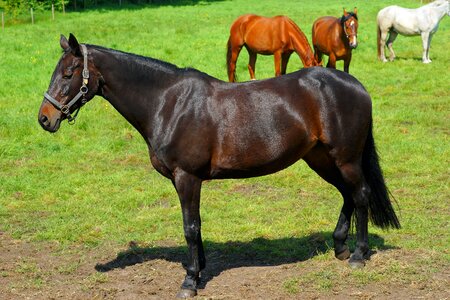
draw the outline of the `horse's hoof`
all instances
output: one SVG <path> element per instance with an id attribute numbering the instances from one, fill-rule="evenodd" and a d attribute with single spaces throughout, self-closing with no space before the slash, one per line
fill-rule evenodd
<path id="1" fill-rule="evenodd" d="M 365 267 L 365 264 L 364 260 L 351 260 L 350 258 L 349 264 L 352 269 L 361 269 Z"/>
<path id="2" fill-rule="evenodd" d="M 178 293 L 176 297 L 176 298 L 181 299 L 192 298 L 196 296 L 197 295 L 197 291 L 195 290 L 185 289 L 181 289 Z"/>
<path id="3" fill-rule="evenodd" d="M 349 258 L 351 254 L 349 249 L 347 247 L 345 250 L 339 253 L 335 253 L 335 257 L 340 260 L 345 260 Z"/>

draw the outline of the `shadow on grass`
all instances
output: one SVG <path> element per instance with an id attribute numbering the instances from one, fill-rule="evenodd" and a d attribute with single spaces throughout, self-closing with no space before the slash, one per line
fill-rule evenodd
<path id="1" fill-rule="evenodd" d="M 298 238 L 296 237 L 271 240 L 263 238 L 257 238 L 248 242 L 241 242 L 231 241 L 223 243 L 204 241 L 207 262 L 205 270 L 202 270 L 200 288 L 204 288 L 208 282 L 225 270 L 242 267 L 267 266 L 274 266 L 305 261 L 317 255 L 324 254 L 333 247 L 332 232 L 325 233 L 314 233 L 304 237 Z M 103 264 L 96 264 L 95 269 L 100 272 L 107 272 L 119 268 L 123 268 L 134 265 L 157 259 L 163 259 L 172 262 L 179 262 L 185 264 L 187 257 L 187 246 L 165 247 L 140 247 L 131 241 L 129 248 L 125 251 L 119 253 L 116 258 Z M 369 234 L 369 242 L 371 247 L 383 250 L 395 248 L 384 244 L 384 239 L 378 235 L 374 234 Z M 350 249 L 354 249 L 354 241 L 350 240 Z"/>
<path id="2" fill-rule="evenodd" d="M 156 8 L 166 6 L 178 7 L 183 6 L 208 5 L 218 2 L 228 1 L 226 0 L 134 0 L 130 0 L 126 1 L 124 0 L 119 6 L 119 1 L 102 4 L 92 5 L 88 5 L 78 4 L 76 10 L 73 4 L 66 8 L 66 12 L 79 12 L 93 10 L 105 11 L 108 10 L 136 10 L 146 8 Z"/>

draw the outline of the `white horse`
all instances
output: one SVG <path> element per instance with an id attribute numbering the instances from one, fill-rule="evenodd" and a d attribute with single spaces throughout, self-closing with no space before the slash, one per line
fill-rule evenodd
<path id="1" fill-rule="evenodd" d="M 378 56 L 381 61 L 387 62 L 384 51 L 387 39 L 387 46 L 390 51 L 390 55 L 389 59 L 393 61 L 395 57 L 392 45 L 395 39 L 399 33 L 406 36 L 421 35 L 423 44 L 423 52 L 422 59 L 423 63 L 430 63 L 429 52 L 430 45 L 433 34 L 437 31 L 438 27 L 440 21 L 446 14 L 450 16 L 449 0 L 437 0 L 416 9 L 409 9 L 396 6 L 389 6 L 379 11 L 377 18 L 377 36 Z M 389 38 L 387 38 L 389 33 Z"/>

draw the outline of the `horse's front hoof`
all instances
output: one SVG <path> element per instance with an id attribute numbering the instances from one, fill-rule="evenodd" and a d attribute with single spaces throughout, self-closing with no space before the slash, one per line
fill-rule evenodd
<path id="1" fill-rule="evenodd" d="M 365 263 L 364 260 L 354 260 L 350 259 L 349 262 L 350 267 L 353 269 L 361 269 L 365 267 Z"/>
<path id="2" fill-rule="evenodd" d="M 176 298 L 181 299 L 192 298 L 196 296 L 197 295 L 197 291 L 195 290 L 185 289 L 181 289 L 178 293 L 176 297 Z"/>
<path id="3" fill-rule="evenodd" d="M 351 254 L 349 249 L 347 247 L 345 250 L 339 253 L 336 253 L 335 251 L 335 257 L 340 260 L 345 260 L 349 258 Z"/>

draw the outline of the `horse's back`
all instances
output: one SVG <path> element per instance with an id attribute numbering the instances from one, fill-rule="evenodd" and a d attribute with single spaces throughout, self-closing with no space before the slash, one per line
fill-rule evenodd
<path id="1" fill-rule="evenodd" d="M 210 107 L 214 108 L 208 119 L 215 121 L 212 127 L 216 135 L 212 149 L 211 176 L 216 178 L 227 177 L 244 177 L 268 174 L 283 169 L 304 156 L 318 143 L 326 144 L 330 149 L 342 147 L 350 140 L 355 140 L 354 144 L 358 143 L 367 132 L 371 118 L 371 101 L 366 89 L 353 77 L 343 72 L 319 67 L 313 67 L 294 72 L 280 77 L 237 84 L 217 83 L 214 96 L 211 97 Z"/>
<path id="2" fill-rule="evenodd" d="M 232 25 L 230 31 L 230 37 L 237 36 L 236 40 L 240 40 L 239 44 L 245 44 L 249 48 L 258 53 L 263 54 L 273 54 L 275 50 L 279 49 L 280 45 L 286 44 L 289 42 L 288 31 L 285 26 L 290 26 L 291 22 L 292 22 L 288 17 L 284 16 L 266 17 L 252 14 L 248 14 L 239 17 Z"/>
<path id="3" fill-rule="evenodd" d="M 312 29 L 312 34 L 313 44 L 314 42 L 315 41 L 319 41 L 327 39 L 331 31 L 333 31 L 336 24 L 337 18 L 332 16 L 326 16 L 318 18 L 313 24 Z"/>

